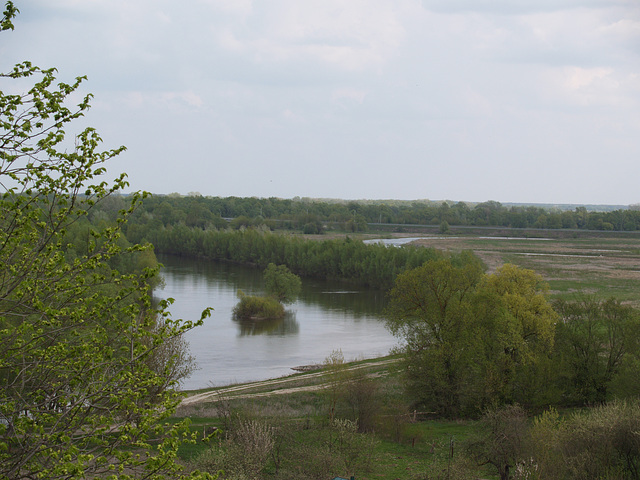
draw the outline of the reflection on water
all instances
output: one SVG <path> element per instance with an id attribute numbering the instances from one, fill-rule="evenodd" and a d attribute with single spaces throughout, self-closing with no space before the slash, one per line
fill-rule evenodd
<path id="1" fill-rule="evenodd" d="M 282 320 L 249 322 L 234 320 L 232 311 L 237 302 L 237 291 L 241 290 L 248 295 L 264 294 L 261 270 L 230 264 L 159 255 L 159 260 L 165 265 L 162 272 L 167 286 L 155 293 L 158 298 L 175 298 L 171 310 L 173 317 L 193 320 L 199 318 L 202 310 L 210 306 L 214 308 L 212 317 L 205 320 L 205 324 L 187 334 L 192 353 L 200 367 L 182 386 L 187 389 L 203 388 L 208 386 L 271 378 L 291 373 L 291 367 L 322 362 L 333 350 L 341 349 L 346 359 L 374 357 L 387 354 L 396 341 L 385 328 L 381 315 L 386 303 L 384 292 L 362 288 L 353 285 L 314 279 L 303 279 L 301 293 L 297 302 L 286 306 L 287 313 Z"/>
<path id="2" fill-rule="evenodd" d="M 247 319 L 243 319 L 233 316 L 233 320 L 239 325 L 239 335 L 258 335 L 262 334 L 273 335 L 294 335 L 299 333 L 300 327 L 296 320 L 296 312 L 286 311 L 284 318 L 274 319 L 263 319 L 259 320 Z"/>

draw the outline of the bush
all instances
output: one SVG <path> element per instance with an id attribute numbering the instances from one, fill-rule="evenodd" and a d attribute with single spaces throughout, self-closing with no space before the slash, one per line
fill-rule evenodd
<path id="1" fill-rule="evenodd" d="M 477 464 L 461 449 L 457 447 L 454 437 L 452 436 L 447 440 L 443 438 L 432 443 L 431 455 L 424 471 L 412 477 L 412 480 L 465 480 L 482 478 L 479 474 L 480 470 Z"/>
<path id="2" fill-rule="evenodd" d="M 288 480 L 306 479 L 311 480 L 323 480 L 334 477 L 338 474 L 343 477 L 348 478 L 353 475 L 360 479 L 360 473 L 370 472 L 373 464 L 376 441 L 372 435 L 358 433 L 357 423 L 347 420 L 333 420 L 330 424 L 321 426 L 315 425 L 305 432 L 304 438 L 297 436 L 297 441 L 291 436 L 283 454 L 282 467 L 277 478 Z"/>
<path id="3" fill-rule="evenodd" d="M 378 413 L 380 409 L 380 399 L 378 393 L 378 384 L 372 379 L 367 377 L 364 373 L 358 372 L 353 377 L 351 381 L 347 384 L 345 394 L 346 400 L 352 411 L 353 417 L 356 421 L 359 432 L 373 432 L 375 428 Z"/>
<path id="4" fill-rule="evenodd" d="M 486 411 L 481 420 L 483 428 L 479 438 L 470 444 L 470 449 L 479 465 L 490 465 L 494 467 L 501 480 L 508 480 L 511 476 L 511 472 L 523 459 L 525 442 L 528 435 L 527 416 L 525 411 L 518 405 L 508 405 L 503 407 L 490 409 Z"/>
<path id="5" fill-rule="evenodd" d="M 534 422 L 532 433 L 532 443 L 538 447 L 533 453 L 540 468 L 540 478 L 555 478 L 578 479 L 609 478 L 640 479 L 640 405 L 618 401 L 609 404 L 578 412 L 565 419 L 559 419 L 557 415 L 545 414 Z"/>
<path id="6" fill-rule="evenodd" d="M 242 319 L 278 319 L 284 317 L 285 311 L 283 305 L 275 299 L 271 297 L 249 296 L 239 290 L 238 296 L 240 300 L 238 304 L 234 307 L 233 312 L 236 317 Z"/>
<path id="7" fill-rule="evenodd" d="M 203 453 L 194 460 L 193 466 L 212 474 L 222 471 L 221 478 L 237 480 L 258 480 L 262 471 L 266 465 L 274 446 L 274 433 L 272 428 L 263 422 L 252 420 L 237 419 L 227 441 L 219 448 L 214 447 Z"/>

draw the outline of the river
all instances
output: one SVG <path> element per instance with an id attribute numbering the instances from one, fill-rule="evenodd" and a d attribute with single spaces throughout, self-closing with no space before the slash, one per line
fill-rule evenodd
<path id="1" fill-rule="evenodd" d="M 269 379 L 293 373 L 292 367 L 320 363 L 334 350 L 341 349 L 346 360 L 377 357 L 388 354 L 397 341 L 386 329 L 380 315 L 386 303 L 384 292 L 344 284 L 313 279 L 303 279 L 303 288 L 297 302 L 287 306 L 287 315 L 281 321 L 239 322 L 233 318 L 232 310 L 237 302 L 237 293 L 239 289 L 248 294 L 262 294 L 262 274 L 260 270 L 231 264 L 159 255 L 166 287 L 154 293 L 157 298 L 174 298 L 175 302 L 170 308 L 173 318 L 197 319 L 204 308 L 211 306 L 214 311 L 201 327 L 195 328 L 186 335 L 190 350 L 200 368 L 181 384 L 183 389 L 190 390 L 233 383 Z"/>

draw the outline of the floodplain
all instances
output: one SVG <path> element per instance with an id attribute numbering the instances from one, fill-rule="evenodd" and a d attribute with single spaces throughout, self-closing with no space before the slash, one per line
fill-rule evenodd
<path id="1" fill-rule="evenodd" d="M 470 250 L 483 260 L 489 274 L 505 263 L 511 263 L 523 268 L 534 270 L 549 284 L 551 298 L 574 299 L 582 295 L 603 299 L 614 297 L 629 305 L 640 308 L 640 232 L 622 232 L 546 230 L 483 229 L 478 230 L 452 228 L 452 234 L 444 234 L 436 232 L 371 233 L 357 237 L 363 239 L 402 237 L 417 237 L 410 245 L 455 252 Z"/>
<path id="2" fill-rule="evenodd" d="M 479 237 L 455 236 L 444 238 L 417 240 L 414 244 L 432 247 L 443 250 L 471 250 L 484 261 L 490 273 L 504 263 L 511 263 L 523 268 L 534 270 L 550 285 L 550 295 L 555 298 L 571 299 L 578 295 L 594 296 L 600 299 L 615 297 L 625 303 L 640 307 L 640 237 L 624 236 L 612 234 L 608 236 L 554 237 Z"/>
<path id="3" fill-rule="evenodd" d="M 479 423 L 472 419 L 457 420 L 439 418 L 431 412 L 417 412 L 408 404 L 404 394 L 403 378 L 395 357 L 346 364 L 335 405 L 331 390 L 335 387 L 335 376 L 329 371 L 323 370 L 245 386 L 236 386 L 200 392 L 185 400 L 177 416 L 192 418 L 194 432 L 204 432 L 213 425 L 222 429 L 215 442 L 224 451 L 225 439 L 232 420 L 250 419 L 263 422 L 282 434 L 280 456 L 266 460 L 260 478 L 293 478 L 283 474 L 289 464 L 290 473 L 305 473 L 308 478 L 330 478 L 327 474 L 355 475 L 359 479 L 382 479 L 465 478 L 462 471 L 466 448 L 481 432 Z M 429 247 L 452 252 L 470 250 L 483 260 L 490 274 L 506 262 L 533 270 L 550 285 L 550 298 L 575 299 L 586 296 L 602 299 L 613 297 L 636 308 L 640 307 L 640 235 L 633 233 L 597 232 L 524 231 L 490 230 L 454 232 L 447 234 L 436 232 L 373 232 L 349 236 L 355 239 L 418 237 L 409 244 L 417 248 Z M 345 445 L 361 448 L 362 455 L 355 450 L 339 451 L 335 438 L 345 438 L 330 426 L 332 414 L 354 419 L 356 409 L 371 406 L 375 412 L 367 437 L 352 437 Z M 203 466 L 197 459 L 211 447 L 198 443 L 181 452 L 181 458 L 190 466 Z M 296 467 L 311 459 L 326 461 L 326 471 L 316 464 L 315 476 Z M 474 472 L 477 478 L 499 478 L 491 467 L 478 465 Z M 371 392 L 371 397 L 350 396 L 349 385 L 362 381 L 360 391 Z M 332 234 L 312 237 L 318 240 L 345 235 Z M 326 451 L 327 445 L 336 450 Z"/>

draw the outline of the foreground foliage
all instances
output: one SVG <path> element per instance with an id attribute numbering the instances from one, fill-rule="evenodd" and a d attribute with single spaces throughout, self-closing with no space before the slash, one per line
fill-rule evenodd
<path id="1" fill-rule="evenodd" d="M 640 441 L 637 436 L 640 426 L 640 407 L 636 402 L 614 401 L 607 404 L 562 415 L 552 408 L 530 420 L 523 409 L 517 406 L 490 409 L 483 417 L 481 424 L 483 428 L 469 443 L 469 451 L 477 462 L 493 465 L 501 480 L 516 479 L 606 479 L 640 479 Z"/>
<path id="2" fill-rule="evenodd" d="M 89 127 L 68 141 L 65 130 L 89 108 L 88 96 L 74 110 L 67 106 L 68 99 L 75 94 L 83 79 L 78 77 L 72 84 L 55 83 L 54 69 L 43 70 L 25 61 L 0 78 L 11 92 L 33 78 L 33 85 L 23 94 L 0 93 L 0 337 L 0 478 L 86 478 L 90 476 L 117 476 L 121 478 L 178 478 L 180 467 L 175 461 L 175 451 L 182 440 L 183 426 L 163 424 L 180 400 L 173 388 L 184 372 L 180 335 L 195 324 L 171 320 L 164 301 L 157 310 L 151 307 L 149 292 L 156 271 L 143 261 L 150 246 L 122 246 L 121 229 L 143 195 L 133 194 L 129 205 L 117 214 L 117 222 L 93 229 L 90 225 L 82 249 L 73 244 L 77 237 L 73 233 L 93 209 L 127 185 L 123 174 L 110 185 L 99 177 L 105 173 L 104 163 L 125 149 L 99 151 L 100 137 Z M 17 9 L 8 1 L 1 24 L 3 30 L 10 30 Z M 142 260 L 128 274 L 116 270 L 118 265 L 130 264 L 127 256 Z"/>

